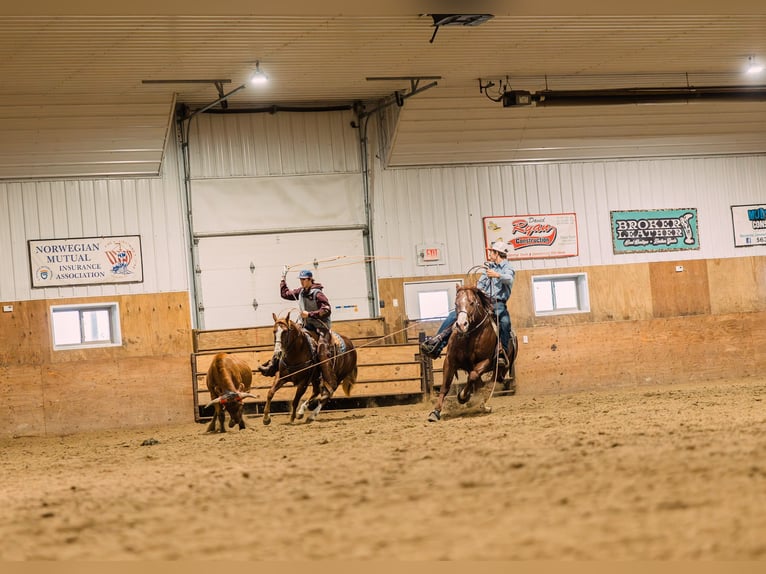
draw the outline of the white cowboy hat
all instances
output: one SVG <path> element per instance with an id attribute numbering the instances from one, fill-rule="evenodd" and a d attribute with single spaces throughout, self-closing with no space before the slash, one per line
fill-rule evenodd
<path id="1" fill-rule="evenodd" d="M 501 241 L 496 241 L 491 244 L 490 249 L 496 251 L 500 253 L 507 254 L 508 246 L 507 244 Z"/>

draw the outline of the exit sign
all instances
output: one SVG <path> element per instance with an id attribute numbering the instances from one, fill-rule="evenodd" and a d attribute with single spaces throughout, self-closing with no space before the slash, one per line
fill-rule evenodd
<path id="1" fill-rule="evenodd" d="M 424 261 L 436 261 L 440 259 L 440 249 L 437 247 L 432 247 L 424 249 L 423 256 Z"/>
<path id="2" fill-rule="evenodd" d="M 421 244 L 416 247 L 417 261 L 418 265 L 435 265 L 443 263 L 444 249 L 443 244 Z"/>

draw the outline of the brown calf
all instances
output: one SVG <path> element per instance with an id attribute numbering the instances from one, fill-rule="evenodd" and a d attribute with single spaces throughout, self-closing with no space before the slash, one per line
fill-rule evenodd
<path id="1" fill-rule="evenodd" d="M 206 382 L 212 400 L 204 408 L 215 405 L 215 414 L 212 421 L 208 426 L 206 432 L 216 432 L 216 421 L 218 421 L 220 428 L 219 432 L 226 432 L 224 427 L 225 411 L 229 412 L 230 417 L 229 428 L 238 423 L 240 429 L 244 429 L 245 425 L 243 417 L 244 406 L 242 400 L 247 397 L 258 398 L 249 393 L 252 381 L 252 371 L 249 365 L 241 359 L 225 353 L 215 354 L 207 373 Z"/>

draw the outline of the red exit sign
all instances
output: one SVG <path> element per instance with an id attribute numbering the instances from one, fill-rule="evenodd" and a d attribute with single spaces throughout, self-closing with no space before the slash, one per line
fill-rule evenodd
<path id="1" fill-rule="evenodd" d="M 424 261 L 436 261 L 440 259 L 440 249 L 435 247 L 431 247 L 423 249 L 423 257 Z"/>

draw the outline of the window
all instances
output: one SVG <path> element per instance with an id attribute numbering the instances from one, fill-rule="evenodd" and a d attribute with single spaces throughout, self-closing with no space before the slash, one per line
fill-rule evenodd
<path id="1" fill-rule="evenodd" d="M 587 277 L 584 273 L 571 275 L 533 276 L 533 291 L 535 311 L 536 315 L 544 315 L 570 313 L 589 312 L 589 298 L 587 284 Z"/>
<path id="2" fill-rule="evenodd" d="M 51 307 L 51 319 L 54 350 L 95 347 L 114 346 L 121 345 L 121 337 L 119 319 L 119 308 L 117 303 L 106 303 L 102 304 L 55 306 Z"/>
<path id="3" fill-rule="evenodd" d="M 423 320 L 445 318 L 453 308 L 456 291 L 456 284 L 462 284 L 462 279 L 452 279 L 450 280 L 404 283 L 405 303 L 405 310 L 407 317 L 411 320 Z"/>

